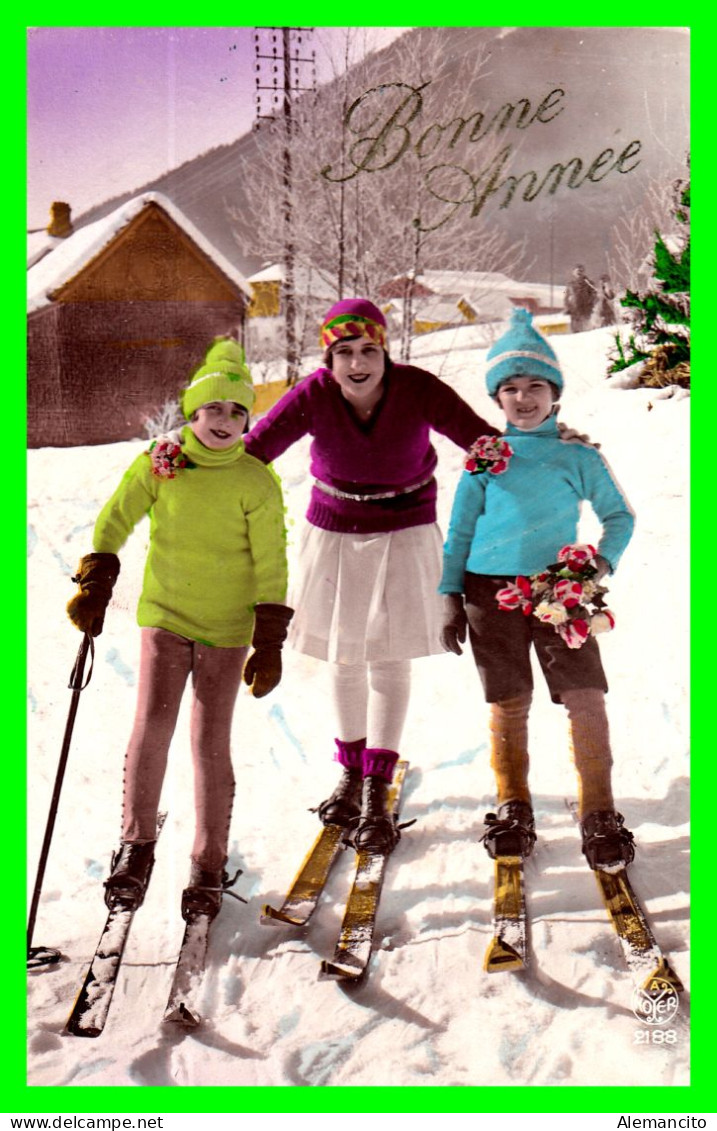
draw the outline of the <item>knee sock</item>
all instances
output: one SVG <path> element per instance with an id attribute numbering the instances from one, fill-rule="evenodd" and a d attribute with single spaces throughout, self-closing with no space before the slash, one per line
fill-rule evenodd
<path id="1" fill-rule="evenodd" d="M 491 763 L 496 779 L 498 802 L 517 800 L 531 803 L 528 781 L 529 758 L 528 751 L 528 715 L 532 697 L 531 692 L 490 704 L 490 733 Z"/>
<path id="2" fill-rule="evenodd" d="M 603 690 L 588 688 L 562 692 L 562 699 L 568 713 L 571 750 L 578 776 L 579 815 L 581 819 L 589 813 L 598 810 L 614 810 L 614 802 L 611 783 L 612 758 L 609 737 L 609 730 Z"/>

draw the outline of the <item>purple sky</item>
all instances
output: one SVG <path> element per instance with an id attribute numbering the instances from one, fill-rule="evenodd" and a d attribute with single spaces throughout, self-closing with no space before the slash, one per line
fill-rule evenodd
<path id="1" fill-rule="evenodd" d="M 109 197 L 134 188 L 214 146 L 230 142 L 251 128 L 254 113 L 255 69 L 253 27 L 41 27 L 28 29 L 28 228 L 45 227 L 52 200 L 67 200 L 76 215 Z M 313 39 L 320 81 L 330 73 L 325 51 L 340 41 L 343 28 L 317 28 Z M 366 28 L 374 47 L 385 45 L 405 28 Z"/>

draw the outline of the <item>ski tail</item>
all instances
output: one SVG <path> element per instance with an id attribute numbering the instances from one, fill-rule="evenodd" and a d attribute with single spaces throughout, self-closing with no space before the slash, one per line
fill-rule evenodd
<path id="1" fill-rule="evenodd" d="M 110 910 L 93 957 L 66 1024 L 66 1030 L 74 1036 L 97 1038 L 104 1031 L 132 923 L 137 909 L 128 909 L 119 904 Z M 161 833 L 167 814 L 162 812 L 158 817 L 157 836 Z"/>
<path id="2" fill-rule="evenodd" d="M 499 856 L 494 859 L 494 890 L 493 937 L 484 955 L 484 970 L 491 973 L 521 969 L 527 965 L 527 917 L 524 886 L 523 858 L 518 856 Z"/>
<path id="3" fill-rule="evenodd" d="M 276 909 L 269 904 L 263 906 L 260 921 L 265 924 L 283 923 L 294 926 L 304 926 L 308 922 L 318 903 L 335 861 L 342 847 L 345 829 L 338 825 L 330 824 L 322 827 L 301 866 L 280 908 Z"/>
<path id="4" fill-rule="evenodd" d="M 372 950 L 378 906 L 387 865 L 390 855 L 369 850 L 360 850 L 356 855 L 356 870 L 347 901 L 340 933 L 332 960 L 322 960 L 319 972 L 319 978 L 355 982 L 361 981 L 366 973 Z M 408 765 L 407 761 L 398 761 L 388 796 L 388 804 L 392 813 L 398 815 Z"/>
<path id="5" fill-rule="evenodd" d="M 186 923 L 175 971 L 163 1018 L 164 1022 L 174 1022 L 190 1028 L 197 1027 L 202 1021 L 198 1006 L 209 943 L 210 928 L 213 920 L 207 914 L 197 914 Z"/>

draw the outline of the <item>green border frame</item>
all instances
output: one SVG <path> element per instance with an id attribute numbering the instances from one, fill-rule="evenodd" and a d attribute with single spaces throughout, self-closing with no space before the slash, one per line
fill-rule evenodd
<path id="1" fill-rule="evenodd" d="M 708 819 L 705 798 L 710 783 L 704 769 L 715 743 L 709 741 L 704 703 L 715 654 L 702 656 L 703 639 L 695 633 L 693 672 L 694 727 L 698 754 L 693 760 L 695 781 L 693 818 L 694 872 L 692 1023 L 693 1028 L 692 1085 L 682 1087 L 600 1087 L 332 1087 L 312 1089 L 293 1087 L 71 1087 L 28 1087 L 25 1083 L 25 878 L 15 849 L 24 834 L 25 749 L 24 622 L 18 597 L 18 578 L 25 579 L 25 434 L 24 330 L 25 214 L 24 178 L 15 171 L 25 168 L 25 25 L 7 16 L 3 19 L 5 76 L 4 151 L 10 158 L 3 171 L 5 267 L 3 289 L 11 358 L 4 380 L 6 434 L 4 510 L 11 534 L 12 567 L 5 570 L 5 643 L 2 649 L 5 747 L 2 756 L 12 799 L 11 821 L 6 822 L 2 874 L 12 928 L 1 935 L 4 1002 L 2 1073 L 2 1100 L 7 1112 L 26 1114 L 232 1113 L 514 1113 L 599 1112 L 700 1114 L 713 1107 L 712 992 L 706 987 L 709 923 L 715 913 L 708 903 L 708 845 L 702 822 Z M 640 7 L 650 26 L 692 26 L 693 93 L 693 172 L 699 183 L 694 223 L 698 237 L 694 266 L 698 328 L 707 322 L 701 298 L 714 283 L 714 262 L 707 252 L 708 226 L 699 201 L 707 198 L 712 156 L 709 133 L 713 93 L 707 90 L 708 56 L 717 22 L 705 14 L 689 21 L 695 5 L 670 5 L 658 0 Z M 344 22 L 341 12 L 324 3 L 257 3 L 252 12 L 256 21 L 335 25 Z M 107 25 L 195 25 L 196 6 L 174 3 L 149 10 L 135 0 L 126 0 L 116 18 L 103 21 Z M 58 16 L 67 26 L 98 25 L 97 8 L 85 2 L 62 8 L 33 5 L 32 26 L 58 26 Z M 388 12 L 396 25 L 435 24 L 435 4 L 393 2 Z M 636 26 L 637 11 L 628 22 L 623 4 L 600 7 L 600 26 Z M 712 479 L 693 475 L 696 515 L 712 505 Z M 214 5 L 211 26 L 231 26 L 239 13 L 235 5 Z M 511 18 L 524 18 L 524 25 L 551 26 L 535 19 L 535 9 L 523 1 L 510 7 Z M 451 25 L 473 24 L 477 14 L 474 6 L 457 6 Z M 704 423 L 693 413 L 695 464 L 701 455 Z M 695 522 L 693 531 L 698 569 L 709 551 Z M 668 614 L 670 587 L 685 584 L 684 578 L 664 578 Z M 697 358 L 706 353 L 697 337 Z M 702 382 L 697 378 L 698 407 Z"/>

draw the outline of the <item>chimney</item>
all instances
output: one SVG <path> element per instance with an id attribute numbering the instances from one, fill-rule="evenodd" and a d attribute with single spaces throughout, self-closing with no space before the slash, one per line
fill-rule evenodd
<path id="1" fill-rule="evenodd" d="M 71 210 L 70 205 L 64 202 L 53 202 L 51 206 L 50 213 L 51 218 L 47 229 L 48 235 L 59 238 L 66 238 L 73 233 L 73 229 L 71 221 Z"/>

